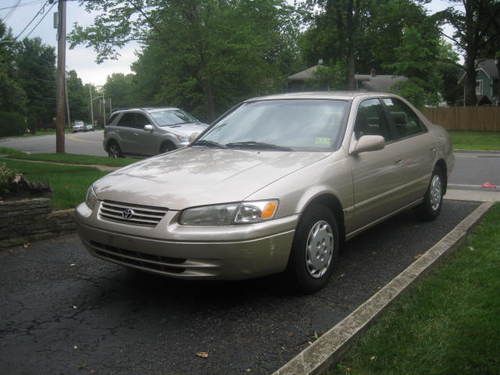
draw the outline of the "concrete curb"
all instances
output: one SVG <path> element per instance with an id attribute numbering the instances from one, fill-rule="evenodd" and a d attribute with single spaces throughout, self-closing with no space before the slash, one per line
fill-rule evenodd
<path id="1" fill-rule="evenodd" d="M 482 204 L 464 219 L 450 232 L 398 275 L 349 315 L 325 333 L 321 337 L 279 369 L 272 375 L 290 375 L 321 374 L 325 372 L 333 365 L 338 362 L 350 343 L 354 341 L 384 309 L 421 276 L 432 268 L 442 256 L 456 249 L 463 241 L 468 233 L 480 220 L 494 203 L 487 202 Z"/>

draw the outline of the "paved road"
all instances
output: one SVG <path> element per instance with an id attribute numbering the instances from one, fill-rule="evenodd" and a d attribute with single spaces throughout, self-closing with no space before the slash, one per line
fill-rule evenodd
<path id="1" fill-rule="evenodd" d="M 72 133 L 66 134 L 66 141 L 65 146 L 68 153 L 96 155 L 103 156 L 107 155 L 104 151 L 102 146 L 103 134 L 102 130 L 97 131 L 81 133 Z M 0 146 L 13 148 L 32 153 L 50 153 L 55 152 L 55 147 L 56 143 L 55 139 L 55 135 L 46 135 L 42 136 L 18 137 L 0 139 Z"/>
<path id="2" fill-rule="evenodd" d="M 450 177 L 449 184 L 454 184 L 463 185 L 462 188 L 478 187 L 487 181 L 500 187 L 500 153 L 463 153 L 455 153 L 456 159 L 455 169 Z"/>
<path id="3" fill-rule="evenodd" d="M 277 369 L 301 350 L 312 340 L 348 314 L 441 238 L 475 207 L 475 203 L 446 201 L 440 218 L 432 223 L 419 223 L 410 212 L 402 214 L 349 242 L 329 285 L 317 294 L 309 296 L 286 295 L 277 285 L 274 278 L 234 283 L 180 282 L 137 273 L 93 258 L 85 252 L 75 236 L 40 242 L 27 249 L 17 248 L 0 252 L 0 374 L 21 374 L 265 374 Z M 208 351 L 209 357 L 203 360 L 194 355 L 200 351 Z"/>

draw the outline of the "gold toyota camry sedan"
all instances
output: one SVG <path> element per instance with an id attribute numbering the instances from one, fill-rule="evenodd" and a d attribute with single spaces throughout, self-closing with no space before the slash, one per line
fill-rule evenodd
<path id="1" fill-rule="evenodd" d="M 413 208 L 417 216 L 424 220 L 432 220 L 440 214 L 448 176 L 454 165 L 451 141 L 445 130 L 431 123 L 407 101 L 393 94 L 349 92 L 316 92 L 276 95 L 246 100 L 223 115 L 186 147 L 138 162 L 109 174 L 95 182 L 88 190 L 86 201 L 77 207 L 76 214 L 80 237 L 90 253 L 104 260 L 170 277 L 189 279 L 243 279 L 278 273 L 289 279 L 290 285 L 303 292 L 314 292 L 325 285 L 337 264 L 339 251 L 344 242 L 366 229 L 405 209 Z"/>

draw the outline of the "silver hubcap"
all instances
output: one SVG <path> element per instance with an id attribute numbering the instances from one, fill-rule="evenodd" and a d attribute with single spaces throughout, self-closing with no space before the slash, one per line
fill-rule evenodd
<path id="1" fill-rule="evenodd" d="M 441 180 L 439 176 L 440 175 L 434 175 L 431 181 L 430 190 L 430 201 L 432 210 L 435 211 L 439 208 L 441 202 L 442 196 L 442 187 Z"/>
<path id="2" fill-rule="evenodd" d="M 320 278 L 326 273 L 330 265 L 333 256 L 334 246 L 334 238 L 332 229 L 329 223 L 323 220 L 320 220 L 313 225 L 309 232 L 306 244 L 306 267 L 309 274 L 314 278 Z"/>

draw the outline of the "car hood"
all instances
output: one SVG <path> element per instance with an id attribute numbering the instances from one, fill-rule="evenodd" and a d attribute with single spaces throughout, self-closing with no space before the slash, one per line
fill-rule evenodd
<path id="1" fill-rule="evenodd" d="M 256 191 L 286 175 L 310 165 L 330 155 L 326 152 L 298 152 L 215 149 L 200 147 L 188 147 L 142 161 L 116 171 L 102 178 L 93 185 L 99 199 L 161 207 L 178 210 L 194 206 L 240 201 Z"/>
<path id="2" fill-rule="evenodd" d="M 190 136 L 194 133 L 200 133 L 206 129 L 208 125 L 203 123 L 189 123 L 187 124 L 183 124 L 171 126 L 167 126 L 161 127 L 162 130 L 170 132 L 177 135 Z"/>

